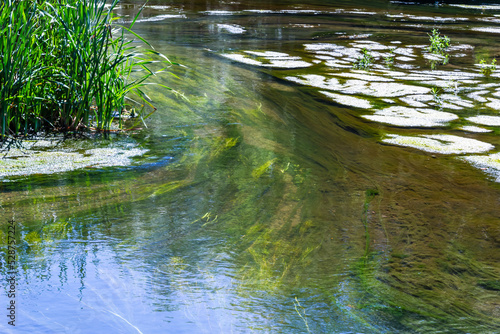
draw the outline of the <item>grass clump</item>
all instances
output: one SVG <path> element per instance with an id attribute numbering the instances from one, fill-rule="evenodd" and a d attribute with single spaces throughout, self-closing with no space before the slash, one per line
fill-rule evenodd
<path id="1" fill-rule="evenodd" d="M 484 76 L 488 76 L 492 74 L 492 72 L 496 70 L 496 59 L 493 59 L 489 65 L 485 59 L 481 59 L 479 63 L 481 72 Z"/>
<path id="2" fill-rule="evenodd" d="M 353 65 L 353 69 L 369 70 L 372 65 L 374 61 L 374 58 L 369 50 L 363 47 L 362 51 L 362 55 L 360 55 Z"/>
<path id="3" fill-rule="evenodd" d="M 123 111 L 135 104 L 140 108 L 151 104 L 141 89 L 146 79 L 155 73 L 148 69 L 147 65 L 162 57 L 161 62 L 168 67 L 172 64 L 167 58 L 154 51 L 147 42 L 131 30 L 137 18 L 127 27 L 112 25 L 117 18 L 113 12 L 119 1 L 115 0 L 108 4 L 101 0 L 53 0 L 25 1 L 7 0 L 0 3 L 0 142 L 11 136 L 21 136 L 42 131 L 109 131 L 113 120 L 118 118 L 120 128 Z M 133 35 L 151 48 L 140 53 L 125 36 L 126 32 Z"/>
<path id="4" fill-rule="evenodd" d="M 446 53 L 446 49 L 448 48 L 450 44 L 450 40 L 448 36 L 445 35 L 441 36 L 441 35 L 437 29 L 433 29 L 432 31 L 432 35 L 429 34 L 429 39 L 431 44 L 428 49 L 429 52 L 436 54 L 444 55 Z"/>

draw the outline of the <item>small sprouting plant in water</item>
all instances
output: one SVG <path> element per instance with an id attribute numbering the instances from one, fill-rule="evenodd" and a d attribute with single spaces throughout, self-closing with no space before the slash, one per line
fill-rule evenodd
<path id="1" fill-rule="evenodd" d="M 496 70 L 496 59 L 493 59 L 491 63 L 489 65 L 485 59 L 481 59 L 479 63 L 479 64 L 481 67 L 481 72 L 484 76 L 488 76 L 491 75 L 492 72 Z"/>
<path id="2" fill-rule="evenodd" d="M 356 69 L 369 70 L 369 69 L 373 63 L 374 59 L 369 50 L 363 47 L 362 51 L 362 55 L 360 55 L 353 65 L 353 68 Z"/>
<path id="3" fill-rule="evenodd" d="M 447 53 L 442 61 L 442 64 L 445 65 L 449 63 L 449 56 Z"/>
<path id="4" fill-rule="evenodd" d="M 434 100 L 438 106 L 441 106 L 442 104 L 442 99 L 440 95 L 441 91 L 442 90 L 436 87 L 433 87 L 431 90 L 431 92 L 433 96 Z"/>
<path id="5" fill-rule="evenodd" d="M 432 35 L 428 34 L 431 45 L 429 46 L 428 51 L 435 54 L 439 54 L 444 55 L 446 51 L 450 44 L 450 40 L 448 36 L 444 35 L 441 36 L 441 35 L 437 29 L 433 29 L 432 31 Z"/>
<path id="6" fill-rule="evenodd" d="M 391 48 L 388 56 L 384 57 L 384 60 L 387 67 L 391 67 L 394 63 L 395 55 L 394 50 L 395 52 L 395 48 Z"/>
<path id="7" fill-rule="evenodd" d="M 430 61 L 431 69 L 431 70 L 435 70 L 437 66 L 438 62 L 436 60 L 432 60 Z"/>

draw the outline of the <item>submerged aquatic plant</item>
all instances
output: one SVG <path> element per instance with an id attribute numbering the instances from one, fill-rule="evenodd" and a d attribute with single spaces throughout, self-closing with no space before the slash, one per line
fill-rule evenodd
<path id="1" fill-rule="evenodd" d="M 441 35 L 437 29 L 433 29 L 432 31 L 432 35 L 428 34 L 431 45 L 429 46 L 428 51 L 435 54 L 439 54 L 444 55 L 446 51 L 447 48 L 449 47 L 450 41 L 449 37 L 445 35 L 441 36 Z"/>
<path id="2" fill-rule="evenodd" d="M 434 59 L 430 61 L 431 68 L 432 70 L 436 69 L 437 65 L 445 65 L 449 63 L 449 56 L 446 51 L 450 44 L 450 40 L 448 36 L 444 35 L 442 36 L 437 29 L 432 29 L 432 35 L 428 34 L 431 45 L 428 47 L 428 51 L 433 54 L 437 55 L 438 59 Z"/>
<path id="3" fill-rule="evenodd" d="M 296 312 L 303 321 L 307 330 L 308 333 L 311 333 L 310 329 L 308 324 L 307 317 L 305 309 L 300 303 L 297 297 L 295 297 L 294 304 L 295 310 Z"/>
<path id="4" fill-rule="evenodd" d="M 481 67 L 481 72 L 484 76 L 488 76 L 492 74 L 492 72 L 496 70 L 496 59 L 493 59 L 489 65 L 485 59 L 481 59 L 479 63 L 479 64 Z"/>
<path id="5" fill-rule="evenodd" d="M 131 30 L 138 16 L 133 21 L 130 27 L 116 27 L 112 25 L 116 18 L 113 11 L 120 0 L 114 0 L 109 4 L 101 0 L 20 1 L 8 0 L 0 3 L 0 142 L 8 136 L 24 135 L 44 130 L 69 131 L 108 131 L 114 118 L 119 118 L 121 127 L 121 116 L 131 102 L 144 109 L 144 105 L 152 105 L 140 89 L 147 78 L 156 74 L 145 66 L 156 61 L 152 57 L 163 57 L 162 62 L 170 66 L 172 62 L 154 50 L 147 50 L 141 54 L 124 33 L 130 33 L 151 47 L 146 41 Z M 132 92 L 137 97 L 132 101 Z"/>
<path id="6" fill-rule="evenodd" d="M 395 55 L 394 50 L 395 52 L 395 48 L 391 48 L 388 56 L 384 57 L 384 60 L 387 67 L 392 67 L 394 63 Z"/>
<path id="7" fill-rule="evenodd" d="M 442 90 L 436 87 L 434 87 L 431 89 L 431 93 L 433 96 L 434 100 L 438 106 L 442 106 L 443 101 L 440 95 L 441 91 Z"/>
<path id="8" fill-rule="evenodd" d="M 362 51 L 362 55 L 360 55 L 353 65 L 353 68 L 356 69 L 369 70 L 372 65 L 374 61 L 374 58 L 369 50 L 363 47 Z"/>

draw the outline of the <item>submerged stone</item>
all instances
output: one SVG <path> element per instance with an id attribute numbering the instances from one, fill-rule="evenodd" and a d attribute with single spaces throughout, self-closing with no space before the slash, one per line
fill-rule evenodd
<path id="1" fill-rule="evenodd" d="M 436 17 L 424 16 L 406 15 L 406 19 L 407 18 L 411 20 L 424 21 L 443 22 L 450 22 L 463 21 L 467 21 L 470 19 L 463 17 Z"/>
<path id="2" fill-rule="evenodd" d="M 397 56 L 396 59 L 397 60 L 401 61 L 406 62 L 414 61 L 416 59 L 411 57 L 405 56 Z"/>
<path id="3" fill-rule="evenodd" d="M 395 67 L 406 70 L 412 70 L 417 69 L 420 67 L 416 65 L 412 65 L 407 63 L 398 63 L 400 64 L 395 64 L 394 67 Z"/>
<path id="4" fill-rule="evenodd" d="M 467 120 L 474 123 L 483 125 L 492 126 L 500 126 L 500 116 L 479 115 L 479 116 L 468 117 Z"/>
<path id="5" fill-rule="evenodd" d="M 393 51 L 395 55 L 410 57 L 415 57 L 414 51 L 412 48 L 406 47 L 400 47 L 398 48 L 397 48 Z"/>
<path id="6" fill-rule="evenodd" d="M 447 122 L 458 119 L 457 115 L 447 112 L 437 111 L 433 109 L 413 108 L 399 106 L 396 106 L 377 111 L 372 115 L 367 115 L 361 116 L 367 119 L 378 122 L 404 127 L 430 127 L 445 126 Z"/>
<path id="7" fill-rule="evenodd" d="M 339 33 L 339 38 L 350 39 L 362 39 L 367 38 L 373 35 L 371 34 L 358 34 L 348 35 L 344 33 Z"/>
<path id="8" fill-rule="evenodd" d="M 169 19 L 178 19 L 182 18 L 182 19 L 186 18 L 186 15 L 180 14 L 167 14 L 163 15 L 159 15 L 147 18 L 139 19 L 135 21 L 136 23 L 143 22 L 154 22 L 161 21 Z M 133 21 L 124 21 L 124 23 L 130 23 Z"/>
<path id="9" fill-rule="evenodd" d="M 495 147 L 491 144 L 472 139 L 451 135 L 432 135 L 410 136 L 388 135 L 388 138 L 383 139 L 382 142 L 395 145 L 416 148 L 430 153 L 453 154 L 476 153 L 480 153 L 488 151 Z"/>
<path id="10" fill-rule="evenodd" d="M 451 45 L 447 48 L 448 52 L 457 51 L 472 51 L 474 48 L 475 47 L 469 44 L 454 44 L 452 45 Z"/>
<path id="11" fill-rule="evenodd" d="M 459 157 L 459 159 L 468 162 L 474 166 L 474 167 L 479 168 L 492 175 L 496 178 L 496 182 L 500 182 L 500 153 L 495 153 L 490 155 L 484 156 L 475 156 Z"/>
<path id="12" fill-rule="evenodd" d="M 201 12 L 207 15 L 233 15 L 238 13 L 240 12 L 234 11 L 216 10 L 211 10 L 213 11 L 209 11 Z"/>
<path id="13" fill-rule="evenodd" d="M 459 106 L 468 108 L 472 108 L 474 105 L 472 102 L 462 99 L 460 96 L 452 94 L 445 94 L 441 95 L 441 97 L 442 100 L 455 104 Z"/>
<path id="14" fill-rule="evenodd" d="M 383 73 L 387 76 L 396 78 L 397 77 L 408 76 L 408 73 L 399 71 L 387 70 L 386 68 L 385 70 L 378 71 L 382 73 Z"/>
<path id="15" fill-rule="evenodd" d="M 244 10 L 244 12 L 248 12 L 262 14 L 307 14 L 311 15 L 325 14 L 330 12 L 312 10 L 299 10 L 301 9 L 295 10 L 268 10 L 254 9 L 250 9 L 248 10 Z"/>
<path id="16" fill-rule="evenodd" d="M 492 132 L 492 130 L 487 129 L 475 126 L 463 126 L 458 129 L 460 129 L 464 131 L 472 132 L 477 133 L 483 133 Z"/>
<path id="17" fill-rule="evenodd" d="M 340 84 L 338 79 L 334 78 L 328 78 L 324 76 L 312 74 L 307 75 L 302 75 L 297 77 L 293 76 L 285 77 L 285 79 L 299 84 L 316 87 L 318 88 L 332 90 L 337 90 L 341 89 L 342 85 Z"/>
<path id="18" fill-rule="evenodd" d="M 487 102 L 488 100 L 480 95 L 483 95 L 489 93 L 489 91 L 485 90 L 480 90 L 482 91 L 473 92 L 468 94 L 467 97 L 468 97 L 476 101 L 481 102 Z"/>
<path id="19" fill-rule="evenodd" d="M 336 75 L 334 76 L 341 77 L 351 78 L 363 80 L 370 82 L 391 82 L 395 81 L 392 79 L 380 76 L 364 71 L 354 71 L 350 72 L 346 72 L 334 74 Z"/>
<path id="20" fill-rule="evenodd" d="M 333 93 L 325 91 L 321 91 L 321 93 L 333 99 L 337 103 L 349 106 L 360 108 L 367 109 L 371 108 L 371 103 L 367 100 L 356 97 Z"/>
<path id="21" fill-rule="evenodd" d="M 376 50 L 386 50 L 390 49 L 390 47 L 376 42 L 368 41 L 360 41 L 352 43 L 351 42 L 351 46 L 355 48 L 366 49 L 371 51 Z"/>
<path id="22" fill-rule="evenodd" d="M 244 12 L 249 12 L 253 13 L 266 14 L 276 13 L 275 11 L 271 10 L 255 9 L 252 9 L 248 10 L 244 10 Z"/>
<path id="23" fill-rule="evenodd" d="M 498 99 L 493 98 L 489 98 L 489 100 L 490 102 L 485 105 L 491 109 L 500 110 L 500 100 Z"/>
<path id="24" fill-rule="evenodd" d="M 339 79 L 333 78 L 329 78 L 319 75 L 303 75 L 299 77 L 286 77 L 287 80 L 301 84 L 315 87 L 323 89 L 334 90 L 343 93 L 356 95 L 356 94 L 375 97 L 396 97 L 417 94 L 426 94 L 430 92 L 430 89 L 425 87 L 410 85 L 394 82 L 371 82 L 363 80 L 348 80 L 344 83 L 340 83 Z M 370 76 L 365 77 L 370 79 Z"/>
<path id="25" fill-rule="evenodd" d="M 434 105 L 437 105 L 444 109 L 460 110 L 464 108 L 457 105 L 445 102 L 441 102 L 441 104 L 437 103 L 434 103 Z"/>
<path id="26" fill-rule="evenodd" d="M 145 5 L 145 7 L 158 10 L 166 10 L 171 8 L 171 6 L 169 5 Z"/>
<path id="27" fill-rule="evenodd" d="M 287 68 L 291 69 L 309 67 L 313 64 L 302 61 L 294 60 L 288 60 L 284 59 L 286 60 L 271 60 L 271 64 L 266 64 L 260 65 L 266 67 Z"/>
<path id="28" fill-rule="evenodd" d="M 402 83 L 378 83 L 374 82 L 369 85 L 369 90 L 365 91 L 361 90 L 360 93 L 377 97 L 396 97 L 415 94 L 426 94 L 431 91 L 429 88 L 425 87 L 404 84 Z"/>
<path id="29" fill-rule="evenodd" d="M 336 68 L 352 68 L 352 63 L 347 62 L 340 60 L 330 60 L 325 62 L 325 65 L 329 67 Z"/>
<path id="30" fill-rule="evenodd" d="M 232 24 L 217 24 L 218 29 L 222 31 L 225 31 L 232 34 L 241 34 L 247 31 L 242 27 L 238 25 Z"/>
<path id="31" fill-rule="evenodd" d="M 288 57 L 290 56 L 286 53 L 271 51 L 263 51 L 265 52 L 257 51 L 244 51 L 245 53 L 250 54 L 261 57 Z"/>
<path id="32" fill-rule="evenodd" d="M 304 44 L 305 50 L 308 51 L 312 51 L 318 54 L 322 54 L 339 57 L 349 57 L 355 59 L 362 54 L 359 49 L 353 48 L 330 43 L 316 43 L 314 44 Z"/>
<path id="33" fill-rule="evenodd" d="M 428 106 L 425 102 L 431 101 L 432 99 L 433 98 L 428 95 L 410 95 L 408 96 L 399 98 L 399 100 L 403 102 L 412 107 L 423 108 L 429 107 Z"/>
<path id="34" fill-rule="evenodd" d="M 372 12 L 364 11 L 355 10 L 351 11 L 344 11 L 344 13 L 349 14 L 366 15 L 375 15 L 379 13 L 375 12 Z"/>
<path id="35" fill-rule="evenodd" d="M 500 5 L 476 5 L 458 4 L 449 4 L 449 6 L 465 8 L 465 9 L 469 9 L 488 10 L 500 10 Z"/>
<path id="36" fill-rule="evenodd" d="M 448 71 L 434 70 L 432 71 L 426 70 L 424 71 L 414 72 L 414 74 L 429 76 L 431 77 L 438 78 L 441 80 L 458 80 L 462 81 L 463 80 L 477 78 L 481 76 L 480 74 L 468 72 L 460 71 Z"/>
<path id="37" fill-rule="evenodd" d="M 492 27 L 473 27 L 475 28 L 471 28 L 471 30 L 476 31 L 490 33 L 496 34 L 500 34 L 500 28 Z"/>
<path id="38" fill-rule="evenodd" d="M 241 54 L 236 53 L 228 54 L 221 54 L 221 56 L 241 63 L 258 66 L 272 68 L 288 68 L 292 69 L 297 68 L 302 68 L 312 66 L 312 64 L 301 60 L 300 61 L 301 57 L 292 57 L 285 53 L 269 51 L 262 52 L 256 51 L 243 51 L 247 54 L 252 56 L 248 56 Z M 261 60 L 259 60 L 250 57 L 254 56 Z"/>
<path id="39" fill-rule="evenodd" d="M 445 59 L 445 56 L 439 54 L 429 53 L 424 53 L 423 56 L 426 59 L 430 60 L 441 61 Z"/>
<path id="40" fill-rule="evenodd" d="M 262 62 L 256 60 L 251 58 L 245 57 L 244 55 L 238 54 L 221 54 L 221 56 L 232 60 L 235 61 L 251 65 L 255 65 L 260 66 L 262 65 Z"/>

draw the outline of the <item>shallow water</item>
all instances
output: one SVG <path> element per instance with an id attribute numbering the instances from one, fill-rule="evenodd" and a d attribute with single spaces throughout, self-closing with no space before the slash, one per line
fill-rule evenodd
<path id="1" fill-rule="evenodd" d="M 230 3 L 191 1 L 152 2 L 145 8 L 135 28 L 159 50 L 183 65 L 171 69 L 178 77 L 166 75 L 156 79 L 183 93 L 184 97 L 156 87 L 147 92 L 158 109 L 142 130 L 97 141 L 99 149 L 133 148 L 137 154 L 128 156 L 126 161 L 106 167 L 84 161 L 55 173 L 17 174 L 2 177 L 0 207 L 4 220 L 0 234 L 4 241 L 8 233 L 7 219 L 17 221 L 17 315 L 15 331 L 4 320 L 0 321 L 1 332 L 80 333 L 500 333 L 499 273 L 500 170 L 498 117 L 500 94 L 497 72 L 486 78 L 475 64 L 481 59 L 497 57 L 499 7 L 435 6 L 374 1 L 367 5 L 345 0 L 332 5 L 313 1 Z M 429 33 L 435 26 L 451 38 L 449 64 L 443 65 L 426 51 Z M 67 142 L 46 150 L 85 155 L 95 142 Z M 351 69 L 362 48 L 370 49 L 376 60 L 370 72 Z M 125 3 L 118 11 L 129 21 L 139 5 Z M 2 275 L 7 277 L 8 246 L 3 245 Z M 388 68 L 383 60 L 394 47 L 395 63 Z M 0 305 L 9 305 L 6 283 Z M 432 88 L 439 88 L 438 100 L 432 93 Z"/>

